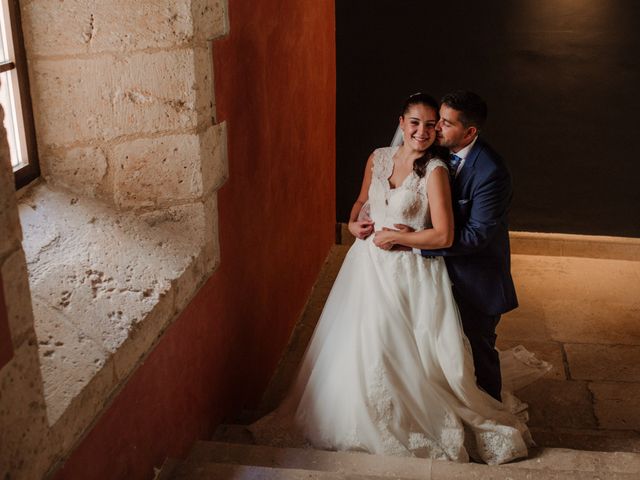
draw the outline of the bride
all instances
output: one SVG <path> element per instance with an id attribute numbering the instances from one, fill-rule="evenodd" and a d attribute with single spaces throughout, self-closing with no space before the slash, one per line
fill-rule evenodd
<path id="1" fill-rule="evenodd" d="M 532 441 L 526 425 L 504 405 L 477 387 L 471 350 L 463 331 L 443 257 L 425 258 L 410 251 L 392 252 L 374 245 L 372 232 L 401 223 L 417 231 L 421 249 L 447 248 L 453 240 L 453 218 L 447 165 L 438 158 L 435 143 L 438 103 L 427 95 L 417 94 L 407 98 L 400 117 L 403 140 L 402 146 L 376 149 L 369 157 L 360 194 L 351 211 L 349 228 L 356 238 L 342 265 L 292 387 L 284 401 L 277 410 L 252 425 L 250 429 L 258 441 L 281 445 L 311 445 L 317 448 L 446 459 L 463 462 L 472 458 L 491 464 L 503 463 L 525 456 Z"/>

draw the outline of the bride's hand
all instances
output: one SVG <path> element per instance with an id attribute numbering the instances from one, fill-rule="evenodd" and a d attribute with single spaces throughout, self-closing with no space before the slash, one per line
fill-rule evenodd
<path id="1" fill-rule="evenodd" d="M 364 221 L 359 221 L 349 222 L 348 227 L 349 230 L 356 238 L 363 239 L 367 238 L 374 230 L 374 222 L 370 220 L 366 220 Z"/>
<path id="2" fill-rule="evenodd" d="M 397 231 L 385 227 L 382 231 L 376 231 L 373 241 L 375 245 L 384 250 L 390 250 L 394 247 L 395 234 Z"/>

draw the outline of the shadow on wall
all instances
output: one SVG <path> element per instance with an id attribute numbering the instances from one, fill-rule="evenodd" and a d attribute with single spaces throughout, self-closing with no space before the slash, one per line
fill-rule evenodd
<path id="1" fill-rule="evenodd" d="M 511 216 L 511 229 L 518 230 L 640 237 L 640 191 L 635 184 L 640 176 L 640 164 L 635 161 L 634 120 L 640 110 L 640 98 L 635 91 L 640 83 L 640 63 L 636 54 L 640 47 L 640 4 L 634 1 L 502 0 L 488 3 L 399 1 L 390 8 L 388 2 L 377 0 L 336 1 L 338 86 L 337 163 L 337 221 L 345 221 L 359 189 L 364 164 L 372 149 L 390 143 L 404 97 L 421 90 L 439 96 L 458 87 L 475 90 L 486 98 L 490 112 L 485 136 L 506 159 L 513 174 L 515 193 Z"/>

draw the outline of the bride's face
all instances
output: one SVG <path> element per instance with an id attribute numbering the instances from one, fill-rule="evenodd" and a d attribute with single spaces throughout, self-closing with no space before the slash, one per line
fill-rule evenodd
<path id="1" fill-rule="evenodd" d="M 422 152 L 428 149 L 434 142 L 436 138 L 435 126 L 438 120 L 437 113 L 433 108 L 420 104 L 415 104 L 410 106 L 403 116 L 400 117 L 400 126 L 403 131 L 403 135 L 404 145 L 414 150 Z"/>

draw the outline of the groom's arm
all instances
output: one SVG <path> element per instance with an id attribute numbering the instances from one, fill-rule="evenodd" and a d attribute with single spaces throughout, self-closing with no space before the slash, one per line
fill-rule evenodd
<path id="1" fill-rule="evenodd" d="M 448 256 L 472 254 L 485 248 L 499 228 L 501 223 L 505 221 L 512 195 L 512 190 L 509 172 L 505 169 L 495 170 L 487 178 L 482 180 L 480 185 L 476 187 L 473 197 L 468 200 L 471 205 L 468 220 L 459 228 L 455 229 L 453 245 L 449 249 L 427 250 L 420 251 L 425 256 Z"/>

